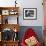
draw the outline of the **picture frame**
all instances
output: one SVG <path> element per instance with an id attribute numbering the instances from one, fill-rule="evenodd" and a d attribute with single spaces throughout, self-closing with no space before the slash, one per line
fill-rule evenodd
<path id="1" fill-rule="evenodd" d="M 15 10 L 10 10 L 9 13 L 11 15 L 16 15 L 17 13 L 17 11 Z"/>
<path id="2" fill-rule="evenodd" d="M 9 15 L 9 10 L 2 10 L 2 15 Z"/>
<path id="3" fill-rule="evenodd" d="M 36 20 L 37 18 L 37 8 L 23 8 L 23 19 L 26 20 Z"/>

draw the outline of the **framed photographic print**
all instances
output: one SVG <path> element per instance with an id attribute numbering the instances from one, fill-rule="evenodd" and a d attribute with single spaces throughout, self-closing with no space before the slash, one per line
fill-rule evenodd
<path id="1" fill-rule="evenodd" d="M 9 10 L 2 10 L 2 15 L 9 15 Z"/>
<path id="2" fill-rule="evenodd" d="M 28 20 L 36 20 L 37 18 L 37 8 L 23 8 L 23 19 Z"/>

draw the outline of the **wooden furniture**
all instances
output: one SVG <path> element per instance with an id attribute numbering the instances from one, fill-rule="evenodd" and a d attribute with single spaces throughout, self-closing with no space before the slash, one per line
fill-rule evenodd
<path id="1" fill-rule="evenodd" d="M 5 41 L 4 43 L 3 41 L 3 46 L 18 46 L 18 41 Z"/>
<path id="2" fill-rule="evenodd" d="M 1 32 L 1 38 L 0 39 L 1 39 L 1 41 L 0 41 L 0 46 L 18 46 L 18 42 L 19 42 L 19 40 L 16 40 L 16 39 L 14 40 L 11 39 L 11 40 L 6 41 L 6 40 L 2 40 L 2 32 L 5 32 L 5 31 L 2 31 L 6 29 L 10 29 L 15 32 L 15 33 L 19 31 L 19 21 L 18 20 L 19 13 L 18 13 L 19 7 L 0 7 L 0 32 Z M 15 20 L 14 21 L 15 23 L 12 24 L 12 22 L 11 23 L 9 23 L 10 21 L 8 21 L 9 17 L 15 17 L 16 18 L 16 23 Z M 11 21 L 13 21 L 12 19 Z M 14 19 L 14 18 L 13 19 Z"/>
<path id="3" fill-rule="evenodd" d="M 2 46 L 2 42 L 0 40 L 0 46 Z"/>
<path id="4" fill-rule="evenodd" d="M 0 7 L 0 12 L 1 24 L 6 24 L 7 23 L 8 25 L 8 16 L 11 16 L 14 17 L 12 16 L 16 17 L 17 15 L 17 25 L 18 23 L 18 11 L 19 7 Z M 5 18 L 6 16 L 6 20 Z M 3 19 L 4 19 L 4 20 L 3 21 Z"/>

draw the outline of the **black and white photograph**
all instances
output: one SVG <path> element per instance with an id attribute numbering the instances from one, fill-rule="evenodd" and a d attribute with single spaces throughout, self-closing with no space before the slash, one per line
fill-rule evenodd
<path id="1" fill-rule="evenodd" d="M 23 18 L 26 19 L 35 19 L 33 20 L 37 19 L 37 8 L 23 8 Z"/>

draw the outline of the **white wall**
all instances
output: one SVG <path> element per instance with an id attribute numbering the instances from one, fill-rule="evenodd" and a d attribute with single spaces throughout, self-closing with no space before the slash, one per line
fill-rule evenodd
<path id="1" fill-rule="evenodd" d="M 16 0 L 0 0 L 0 6 L 2 7 L 6 6 L 4 7 L 14 6 L 15 5 L 14 1 Z"/>
<path id="2" fill-rule="evenodd" d="M 21 6 L 20 11 L 21 9 L 20 14 L 20 19 L 19 17 L 20 22 L 19 20 L 21 26 L 43 26 L 43 11 L 42 0 L 23 0 L 25 1 L 21 0 L 21 1 L 18 0 L 18 4 L 19 2 Z M 23 20 L 23 8 L 37 8 L 37 20 Z"/>
<path id="3" fill-rule="evenodd" d="M 22 1 L 18 0 L 17 1 L 17 2 L 20 8 L 19 11 L 20 15 L 19 13 L 20 17 L 19 15 L 19 24 L 22 26 L 43 26 L 43 11 L 42 0 L 20 0 Z M 37 8 L 37 20 L 24 20 L 23 17 L 23 8 Z M 15 5 L 14 1 L 16 0 L 8 0 L 10 1 L 6 0 L 0 0 L 0 6 L 3 6 L 1 7 L 6 6 L 15 6 Z"/>

